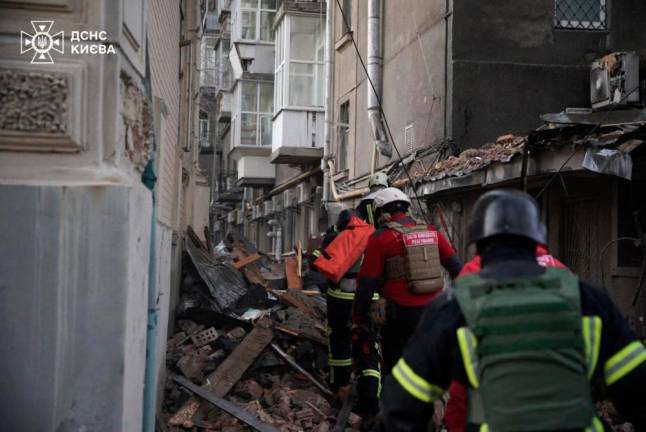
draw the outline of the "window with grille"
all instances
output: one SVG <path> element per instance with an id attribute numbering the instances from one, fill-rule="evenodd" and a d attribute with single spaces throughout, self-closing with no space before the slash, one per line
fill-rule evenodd
<path id="1" fill-rule="evenodd" d="M 568 29 L 591 30 L 607 30 L 608 0 L 555 0 L 555 12 L 554 23 L 556 28 Z"/>
<path id="2" fill-rule="evenodd" d="M 349 101 L 344 103 L 340 106 L 338 124 L 338 131 L 337 162 L 338 167 L 341 171 L 348 168 L 347 160 L 347 148 L 349 144 L 350 118 L 350 110 Z"/>
<path id="3" fill-rule="evenodd" d="M 412 154 L 415 149 L 415 136 L 414 123 L 410 123 L 412 124 L 407 125 L 404 130 L 404 136 L 406 148 L 408 154 Z"/>

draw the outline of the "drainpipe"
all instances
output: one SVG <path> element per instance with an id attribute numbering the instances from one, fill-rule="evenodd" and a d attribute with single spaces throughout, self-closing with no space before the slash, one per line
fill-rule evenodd
<path id="1" fill-rule="evenodd" d="M 267 235 L 268 237 L 272 238 L 275 258 L 276 262 L 280 262 L 282 257 L 282 228 L 279 221 L 275 219 L 272 219 L 267 222 L 272 228 L 272 231 L 268 232 Z"/>
<path id="2" fill-rule="evenodd" d="M 337 193 L 333 178 L 335 172 L 334 169 L 334 165 L 332 160 L 328 160 L 328 165 L 330 173 L 330 188 L 334 201 L 336 202 L 365 195 L 371 190 L 367 187 L 347 192 L 340 194 Z"/>
<path id="3" fill-rule="evenodd" d="M 334 12 L 335 0 L 328 0 L 326 3 L 326 30 L 325 63 L 325 99 L 324 103 L 325 115 L 324 133 L 323 154 L 323 158 L 321 161 L 321 169 L 324 173 L 323 188 L 323 195 L 322 199 L 326 209 L 330 194 L 329 185 L 329 181 L 331 181 L 331 177 L 326 164 L 330 157 L 330 151 L 331 135 L 333 128 L 333 108 L 334 64 L 334 34 L 332 21 Z"/>
<path id="4" fill-rule="evenodd" d="M 367 66 L 368 76 L 373 85 L 367 84 L 367 105 L 368 117 L 375 141 L 375 145 L 381 154 L 388 157 L 392 156 L 392 151 L 387 139 L 381 114 L 380 103 L 382 91 L 382 57 L 381 42 L 382 38 L 381 29 L 381 0 L 368 0 L 367 46 Z M 373 157 L 373 168 L 376 159 Z"/>

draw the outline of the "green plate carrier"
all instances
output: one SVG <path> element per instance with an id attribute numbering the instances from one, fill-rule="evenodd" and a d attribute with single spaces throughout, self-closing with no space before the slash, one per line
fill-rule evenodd
<path id="1" fill-rule="evenodd" d="M 458 329 L 458 339 L 467 374 L 472 385 L 478 389 L 486 422 L 492 432 L 520 431 L 584 430 L 594 417 L 590 386 L 586 372 L 586 362 L 581 325 L 580 297 L 578 278 L 565 269 L 547 268 L 543 275 L 525 278 L 498 280 L 483 278 L 476 274 L 463 277 L 456 281 L 455 295 L 469 327 Z"/>

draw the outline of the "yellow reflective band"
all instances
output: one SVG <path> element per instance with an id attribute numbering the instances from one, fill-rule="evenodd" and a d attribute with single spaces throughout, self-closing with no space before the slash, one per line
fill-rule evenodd
<path id="1" fill-rule="evenodd" d="M 441 388 L 430 383 L 413 371 L 403 358 L 401 358 L 393 369 L 392 373 L 397 382 L 410 394 L 414 397 L 423 402 L 430 403 L 439 398 L 444 392 Z"/>
<path id="2" fill-rule="evenodd" d="M 351 358 L 347 359 L 337 359 L 329 358 L 328 361 L 329 366 L 343 367 L 347 367 L 352 365 L 352 360 Z"/>
<path id="3" fill-rule="evenodd" d="M 365 369 L 361 371 L 361 372 L 363 376 L 369 376 L 374 377 L 378 379 L 381 379 L 381 374 L 379 370 L 373 369 Z"/>
<path id="4" fill-rule="evenodd" d="M 466 327 L 462 327 L 457 330 L 457 336 L 464 367 L 468 378 L 472 386 L 476 389 L 479 387 L 479 383 L 476 372 L 478 361 L 475 352 L 477 344 L 477 341 L 471 330 Z"/>
<path id="5" fill-rule="evenodd" d="M 634 341 L 610 358 L 606 363 L 604 368 L 605 380 L 607 385 L 611 385 L 632 371 L 633 369 L 646 360 L 646 350 L 640 341 Z"/>
<path id="6" fill-rule="evenodd" d="M 374 226 L 375 225 L 374 221 L 374 217 L 373 213 L 372 204 L 367 204 L 366 209 L 366 210 L 368 217 L 368 222 L 372 225 Z"/>
<path id="7" fill-rule="evenodd" d="M 327 293 L 329 296 L 340 299 L 345 300 L 354 300 L 355 295 L 356 294 L 352 292 L 348 292 L 332 288 L 328 288 Z"/>
<path id="8" fill-rule="evenodd" d="M 321 251 L 317 249 L 318 250 L 313 251 L 312 254 L 313 256 L 317 257 L 321 256 Z"/>
<path id="9" fill-rule="evenodd" d="M 479 432 L 489 432 L 489 428 L 488 424 L 484 423 L 480 426 Z"/>
<path id="10" fill-rule="evenodd" d="M 598 359 L 600 347 L 602 322 L 601 318 L 597 316 L 586 316 L 582 318 L 582 329 L 584 341 L 586 359 L 588 370 L 588 379 L 592 378 L 595 370 Z"/>
<path id="11" fill-rule="evenodd" d="M 596 417 L 594 417 L 592 421 L 592 425 L 589 427 L 585 429 L 585 432 L 604 432 L 604 428 L 602 422 Z"/>

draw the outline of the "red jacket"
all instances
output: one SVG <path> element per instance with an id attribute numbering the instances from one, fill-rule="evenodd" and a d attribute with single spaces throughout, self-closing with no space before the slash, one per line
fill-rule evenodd
<path id="1" fill-rule="evenodd" d="M 359 274 L 359 289 L 373 291 L 377 289 L 386 299 L 403 306 L 423 306 L 438 295 L 440 291 L 426 295 L 417 295 L 410 292 L 405 279 L 389 280 L 383 280 L 386 261 L 389 257 L 404 256 L 404 246 L 401 240 L 402 234 L 396 231 L 386 228 L 379 228 L 370 238 L 364 254 L 364 259 Z M 438 231 L 438 245 L 441 264 L 446 268 L 449 261 L 456 256 L 456 252 L 443 234 Z M 404 213 L 396 213 L 391 216 L 391 221 L 410 227 L 415 226 L 415 221 Z M 428 230 L 437 231 L 434 225 L 428 225 Z"/>
<path id="2" fill-rule="evenodd" d="M 446 406 L 444 423 L 449 432 L 464 432 L 467 422 L 468 398 L 467 388 L 457 381 L 452 381 L 448 390 L 449 394 L 449 399 Z M 541 245 L 537 245 L 536 256 L 537 263 L 545 267 L 567 268 L 566 266 L 556 258 L 548 254 L 547 249 Z M 458 277 L 481 271 L 481 260 L 480 255 L 475 255 L 472 259 L 465 264 Z"/>

